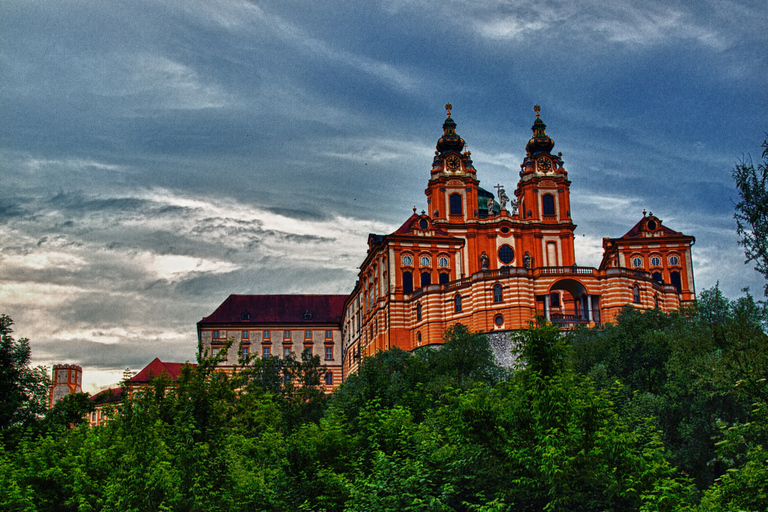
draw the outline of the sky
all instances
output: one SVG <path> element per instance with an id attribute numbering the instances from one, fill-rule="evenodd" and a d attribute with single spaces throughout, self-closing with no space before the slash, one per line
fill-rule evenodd
<path id="1" fill-rule="evenodd" d="M 515 187 L 537 105 L 569 173 L 578 265 L 598 266 L 603 237 L 621 237 L 649 210 L 671 228 L 696 237 L 693 256 L 697 292 L 718 285 L 730 299 L 747 287 L 760 296 L 765 280 L 743 259 L 732 211 L 738 198 L 730 172 L 744 158 L 759 160 L 768 125 L 768 11 L 764 0 L 631 1 L 403 0 L 374 1 L 246 0 L 111 1 L 3 0 L 0 9 L 0 311 L 14 319 L 14 336 L 30 338 L 33 364 L 75 363 L 84 367 L 84 390 L 92 392 L 119 381 L 124 369 L 139 370 L 156 357 L 166 361 L 195 361 L 196 323 L 232 294 L 351 293 L 370 233 L 392 233 L 416 208 L 427 209 L 424 191 L 448 102 L 459 133 L 467 142 L 483 188 L 504 184 L 509 196 Z"/>

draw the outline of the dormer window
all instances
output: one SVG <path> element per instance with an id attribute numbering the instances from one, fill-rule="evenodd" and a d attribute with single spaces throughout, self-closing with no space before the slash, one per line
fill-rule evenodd
<path id="1" fill-rule="evenodd" d="M 312 320 L 313 315 L 311 311 L 307 310 L 304 314 L 303 316 L 304 320 Z"/>
<path id="2" fill-rule="evenodd" d="M 422 218 L 419 222 L 419 227 L 423 230 L 427 230 L 429 226 L 429 224 L 427 220 Z"/>
<path id="3" fill-rule="evenodd" d="M 247 311 L 243 311 L 240 318 L 241 320 L 246 321 L 251 319 L 251 316 L 249 312 Z"/>

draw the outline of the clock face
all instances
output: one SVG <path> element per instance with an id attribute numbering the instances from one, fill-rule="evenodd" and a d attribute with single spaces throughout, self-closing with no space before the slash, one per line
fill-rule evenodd
<path id="1" fill-rule="evenodd" d="M 451 157 L 447 159 L 447 166 L 450 170 L 454 171 L 460 168 L 460 161 L 458 157 L 454 156 Z"/>
<path id="2" fill-rule="evenodd" d="M 544 171 L 547 171 L 551 169 L 551 162 L 548 158 L 544 157 L 543 157 L 538 160 L 538 168 Z"/>

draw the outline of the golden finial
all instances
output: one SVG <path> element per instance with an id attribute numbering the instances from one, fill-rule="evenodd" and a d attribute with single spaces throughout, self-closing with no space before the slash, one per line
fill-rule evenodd
<path id="1" fill-rule="evenodd" d="M 447 111 L 447 117 L 450 117 L 451 115 L 452 105 L 451 103 L 447 103 L 445 106 L 445 107 Z"/>
<path id="2" fill-rule="evenodd" d="M 534 108 L 535 113 L 536 111 L 536 118 L 539 119 L 540 117 L 540 112 L 541 108 L 539 105 L 535 105 Z"/>

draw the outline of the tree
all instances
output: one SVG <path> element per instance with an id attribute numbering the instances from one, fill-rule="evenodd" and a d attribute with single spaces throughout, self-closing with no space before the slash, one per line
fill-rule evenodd
<path id="1" fill-rule="evenodd" d="M 755 167 L 750 157 L 738 163 L 732 173 L 741 199 L 736 205 L 734 216 L 737 222 L 737 231 L 741 238 L 740 244 L 745 247 L 746 262 L 754 261 L 757 269 L 768 281 L 768 138 L 763 143 L 762 162 Z M 768 296 L 768 283 L 763 291 Z"/>
<path id="2" fill-rule="evenodd" d="M 50 384 L 46 369 L 40 366 L 33 368 L 29 366 L 31 352 L 28 339 L 24 338 L 16 340 L 11 336 L 13 320 L 4 314 L 0 316 L 0 398 L 0 431 L 15 425 L 26 423 L 39 417 L 47 410 Z"/>

